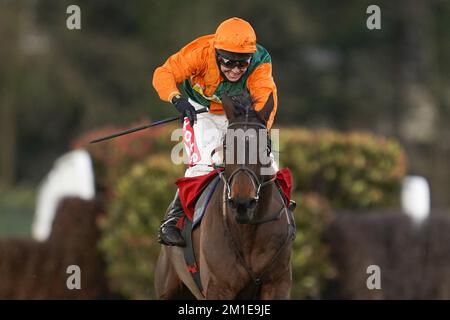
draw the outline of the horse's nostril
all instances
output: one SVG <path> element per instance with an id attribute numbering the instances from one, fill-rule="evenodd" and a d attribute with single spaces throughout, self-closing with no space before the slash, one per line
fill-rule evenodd
<path id="1" fill-rule="evenodd" d="M 257 204 L 257 200 L 256 198 L 248 199 L 239 199 L 241 198 L 236 199 L 230 198 L 232 199 L 228 199 L 228 203 L 229 207 L 235 210 L 237 210 L 241 212 L 245 212 L 247 210 L 251 210 L 255 208 Z"/>
<path id="2" fill-rule="evenodd" d="M 256 204 L 257 204 L 257 200 L 255 199 L 251 199 L 248 204 L 248 208 L 251 209 L 255 208 Z"/>
<path id="3" fill-rule="evenodd" d="M 230 207 L 234 209 L 236 208 L 236 204 L 234 200 L 235 199 L 228 199 L 228 203 Z"/>

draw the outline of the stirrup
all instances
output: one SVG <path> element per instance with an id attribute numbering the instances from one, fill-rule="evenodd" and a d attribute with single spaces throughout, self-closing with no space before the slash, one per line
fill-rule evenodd
<path id="1" fill-rule="evenodd" d="M 176 225 L 180 217 L 170 217 L 163 222 L 159 229 L 158 237 L 158 241 L 160 244 L 172 246 L 180 246 L 182 247 L 186 245 L 185 241 L 181 234 L 181 232 Z M 163 228 L 166 228 L 166 232 L 163 232 Z"/>

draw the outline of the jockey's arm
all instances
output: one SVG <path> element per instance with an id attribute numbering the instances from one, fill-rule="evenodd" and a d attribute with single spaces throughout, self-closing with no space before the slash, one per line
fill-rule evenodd
<path id="1" fill-rule="evenodd" d="M 272 67 L 271 63 L 262 63 L 254 70 L 247 80 L 247 87 L 252 97 L 255 101 L 254 107 L 257 111 L 261 110 L 264 106 L 270 94 L 273 93 L 274 102 L 274 106 L 267 123 L 267 128 L 270 129 L 273 123 L 274 119 L 277 109 L 277 89 L 272 76 Z"/>
<path id="2" fill-rule="evenodd" d="M 201 58 L 201 50 L 187 50 L 190 48 L 184 47 L 183 49 L 169 57 L 165 63 L 154 71 L 152 83 L 161 100 L 169 102 L 175 95 L 180 94 L 180 92 L 176 85 L 191 77 L 190 76 L 198 73 L 204 63 Z"/>

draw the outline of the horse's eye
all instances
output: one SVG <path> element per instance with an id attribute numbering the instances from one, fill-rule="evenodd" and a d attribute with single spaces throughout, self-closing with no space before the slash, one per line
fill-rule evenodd
<path id="1" fill-rule="evenodd" d="M 235 199 L 230 198 L 229 200 L 228 198 L 228 204 L 229 204 L 231 208 L 235 209 L 236 208 L 236 204 L 234 200 Z"/>

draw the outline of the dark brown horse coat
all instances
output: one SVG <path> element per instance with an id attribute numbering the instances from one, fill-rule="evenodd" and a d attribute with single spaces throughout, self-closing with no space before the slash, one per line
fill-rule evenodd
<path id="1" fill-rule="evenodd" d="M 289 299 L 292 279 L 291 254 L 292 226 L 289 221 L 288 214 L 276 184 L 268 182 L 258 193 L 254 182 L 246 170 L 256 172 L 257 182 L 270 181 L 270 177 L 258 176 L 258 170 L 262 164 L 253 164 L 245 165 L 245 170 L 238 169 L 243 166 L 225 161 L 225 177 L 231 177 L 235 171 L 239 171 L 229 183 L 230 191 L 228 196 L 225 179 L 220 182 L 212 197 L 200 226 L 193 231 L 194 250 L 204 292 L 199 291 L 187 269 L 181 248 L 162 246 L 155 274 L 155 286 L 157 299 L 181 299 L 185 298 L 210 299 Z M 228 96 L 222 97 L 224 109 L 230 124 L 236 123 L 235 128 L 240 128 L 241 124 L 248 123 L 250 127 L 256 123 L 265 125 L 273 106 L 273 101 L 270 97 L 264 108 L 258 113 L 241 112 Z M 250 223 L 257 221 L 263 222 L 257 224 L 237 223 L 236 218 L 237 214 L 248 219 Z M 252 199 L 259 195 L 256 205 L 252 209 Z M 244 108 L 249 108 L 248 103 Z"/>

